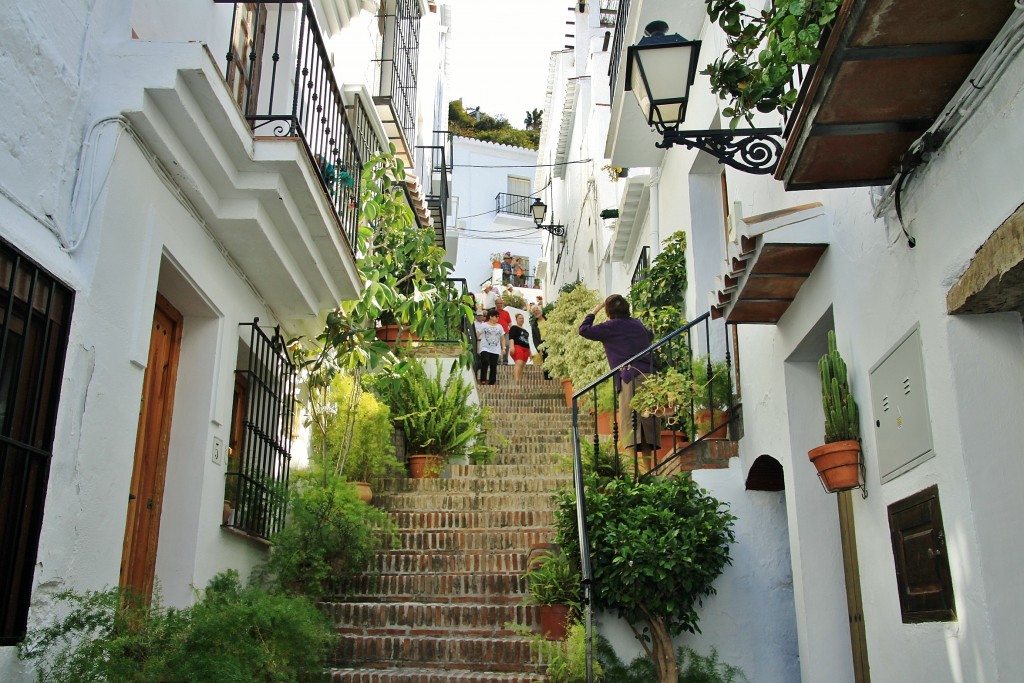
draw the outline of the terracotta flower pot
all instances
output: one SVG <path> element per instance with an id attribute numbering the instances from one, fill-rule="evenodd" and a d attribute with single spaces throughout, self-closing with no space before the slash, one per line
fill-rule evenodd
<path id="1" fill-rule="evenodd" d="M 714 421 L 715 427 L 714 431 L 710 433 L 709 438 L 718 438 L 723 439 L 728 438 L 728 429 L 729 411 L 714 410 Z M 704 409 L 696 412 L 694 418 L 695 422 L 699 425 L 698 430 L 698 436 L 703 436 L 708 433 L 711 426 L 712 415 L 710 410 Z"/>
<path id="2" fill-rule="evenodd" d="M 599 412 L 597 415 L 597 433 L 600 435 L 611 435 L 613 429 L 612 412 Z"/>
<path id="3" fill-rule="evenodd" d="M 565 395 L 566 407 L 571 408 L 572 406 L 572 397 L 574 393 L 571 379 L 562 379 L 563 388 Z"/>
<path id="4" fill-rule="evenodd" d="M 408 456 L 410 468 L 410 476 L 413 478 L 438 478 L 443 468 L 443 460 L 441 456 L 430 454 L 413 454 Z"/>
<path id="5" fill-rule="evenodd" d="M 667 458 L 676 450 L 680 450 L 689 444 L 689 441 L 685 439 L 685 434 L 681 432 L 674 432 L 671 430 L 662 430 L 660 436 L 661 442 L 661 446 L 656 452 L 657 459 L 660 462 Z M 675 434 L 675 441 L 673 444 L 673 438 Z"/>
<path id="6" fill-rule="evenodd" d="M 814 465 L 825 488 L 829 492 L 835 492 L 852 489 L 860 485 L 860 443 L 856 440 L 849 440 L 830 443 L 814 448 L 808 452 L 808 457 Z"/>
<path id="7" fill-rule="evenodd" d="M 540 605 L 538 609 L 541 631 L 544 636 L 547 640 L 565 640 L 567 632 L 568 605 Z"/>
<path id="8" fill-rule="evenodd" d="M 360 500 L 365 503 L 369 504 L 372 500 L 373 494 L 370 484 L 366 482 L 353 482 L 357 488 L 357 492 Z"/>

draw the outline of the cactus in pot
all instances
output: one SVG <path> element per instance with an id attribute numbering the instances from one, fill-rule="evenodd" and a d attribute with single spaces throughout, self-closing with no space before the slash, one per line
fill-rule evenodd
<path id="1" fill-rule="evenodd" d="M 859 418 L 857 406 L 850 389 L 847 367 L 838 350 L 834 331 L 828 331 L 828 350 L 819 361 L 822 385 L 822 398 L 825 417 L 825 444 L 809 451 L 808 456 L 817 469 L 819 477 L 827 492 L 836 492 L 862 486 L 859 434 Z"/>
<path id="2" fill-rule="evenodd" d="M 859 439 L 858 408 L 851 394 L 849 385 L 847 367 L 837 348 L 835 332 L 830 330 L 828 334 L 828 352 L 819 359 L 819 367 L 822 383 L 822 395 L 825 418 L 825 443 Z"/>

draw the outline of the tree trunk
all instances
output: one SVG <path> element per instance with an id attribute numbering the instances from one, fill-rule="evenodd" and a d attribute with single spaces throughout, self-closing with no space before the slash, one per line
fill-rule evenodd
<path id="1" fill-rule="evenodd" d="M 652 658 L 658 677 L 659 683 L 678 683 L 678 665 L 674 646 L 666 625 L 663 619 L 651 616 L 648 612 L 645 617 L 651 632 L 651 642 Z"/>

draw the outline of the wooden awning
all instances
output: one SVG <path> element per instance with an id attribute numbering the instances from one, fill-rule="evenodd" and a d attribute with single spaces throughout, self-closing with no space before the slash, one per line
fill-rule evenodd
<path id="1" fill-rule="evenodd" d="M 822 204 L 816 202 L 745 219 L 744 223 L 752 232 L 775 224 L 759 233 L 741 236 L 739 253 L 731 258 L 722 277 L 722 287 L 714 293 L 711 307 L 712 319 L 725 316 L 727 323 L 742 324 L 775 324 L 781 319 L 816 266 L 829 244 L 821 240 L 823 230 L 797 228 L 775 232 L 779 228 L 820 219 L 824 216 Z"/>
<path id="2" fill-rule="evenodd" d="M 822 58 L 804 87 L 776 176 L 790 190 L 890 184 L 897 163 L 913 142 L 928 130 L 961 86 L 1014 9 L 1014 0 L 844 0 L 840 13 L 823 50 Z"/>

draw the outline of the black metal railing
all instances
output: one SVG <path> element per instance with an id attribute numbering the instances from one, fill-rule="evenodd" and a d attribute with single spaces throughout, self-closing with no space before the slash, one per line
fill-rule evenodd
<path id="1" fill-rule="evenodd" d="M 411 146 L 415 144 L 416 97 L 417 85 L 419 37 L 421 14 L 419 0 L 384 0 L 381 4 L 381 13 L 377 16 L 382 28 L 379 57 L 375 60 L 379 68 L 378 96 L 388 100 L 405 137 L 406 143 Z"/>
<path id="2" fill-rule="evenodd" d="M 645 278 L 644 272 L 649 268 L 650 264 L 649 254 L 650 250 L 649 246 L 644 246 L 641 251 L 640 255 L 631 277 L 631 284 L 635 284 Z"/>
<path id="3" fill-rule="evenodd" d="M 608 28 L 616 26 L 617 17 L 620 0 L 600 0 L 600 26 Z"/>
<path id="4" fill-rule="evenodd" d="M 416 169 L 420 175 L 427 201 L 434 223 L 434 228 L 439 237 L 440 246 L 444 247 L 444 239 L 450 195 L 450 179 L 452 171 L 452 134 L 447 131 L 433 131 L 434 144 L 427 146 L 417 146 Z"/>
<path id="5" fill-rule="evenodd" d="M 712 349 L 710 313 L 705 314 L 666 336 L 575 393 L 572 400 L 573 464 L 584 610 L 589 674 L 592 669 L 592 590 L 593 574 L 590 562 L 586 515 L 584 468 L 608 476 L 631 474 L 634 480 L 660 474 L 670 474 L 689 468 L 683 460 L 708 438 L 724 438 L 730 422 L 736 418 L 732 398 L 732 372 L 727 325 L 723 325 L 726 406 L 718 405 L 714 380 L 709 380 L 704 388 L 693 380 L 701 371 L 696 364 L 705 362 L 704 377 L 714 377 L 712 357 L 694 358 L 694 350 L 698 348 Z M 680 387 L 688 399 L 665 416 L 643 416 L 632 410 L 621 410 L 629 424 L 620 425 L 619 389 L 624 371 L 631 375 L 635 369 L 651 371 L 646 380 L 673 372 L 680 373 L 682 382 L 692 382 L 691 388 Z M 641 430 L 653 430 L 660 442 L 659 446 L 649 448 L 650 456 L 643 452 L 639 437 Z M 624 462 L 619 450 L 620 444 L 632 453 L 632 462 Z M 585 426 L 593 440 L 585 446 L 581 436 Z M 588 412 L 586 425 L 581 425 L 581 410 Z M 583 450 L 589 451 L 590 463 L 584 463 Z M 642 383 L 633 378 L 633 386 L 639 387 Z M 603 425 L 602 413 L 609 414 Z"/>
<path id="6" fill-rule="evenodd" d="M 531 207 L 534 201 L 534 197 L 508 193 L 498 193 L 495 198 L 497 212 L 532 218 L 532 214 Z"/>
<path id="7" fill-rule="evenodd" d="M 286 511 L 295 393 L 296 369 L 290 358 L 283 338 L 278 329 L 271 338 L 258 326 L 259 318 L 241 325 L 251 327 L 249 352 L 247 366 L 236 371 L 247 388 L 244 404 L 243 432 L 237 454 L 229 454 L 228 470 L 225 475 L 225 501 L 232 511 L 224 521 L 224 526 L 237 529 L 258 538 L 268 539 L 284 526 Z"/>
<path id="8" fill-rule="evenodd" d="M 213 0 L 217 3 L 233 5 L 232 24 L 226 61 L 226 79 L 255 136 L 296 137 L 302 140 L 310 158 L 319 170 L 320 182 L 339 220 L 342 232 L 353 249 L 358 229 L 359 181 L 363 162 L 347 119 L 344 103 L 334 75 L 329 54 L 309 0 L 282 0 L 274 2 L 231 2 L 227 0 Z"/>
<path id="9" fill-rule="evenodd" d="M 630 0 L 620 0 L 617 10 L 617 14 L 615 24 L 615 33 L 611 49 L 609 65 L 610 89 L 612 98 L 616 97 L 616 88 L 618 64 L 623 49 L 624 35 L 626 28 L 630 6 Z"/>
<path id="10" fill-rule="evenodd" d="M 51 464 L 56 421 L 75 293 L 4 241 L 0 240 L 0 646 L 15 645 L 25 636 Z"/>
<path id="11" fill-rule="evenodd" d="M 354 97 L 354 103 L 346 108 L 347 116 L 358 155 L 364 164 L 370 159 L 386 151 L 386 146 L 377 134 L 372 122 L 376 117 L 376 113 L 371 114 L 366 108 L 361 98 Z"/>

